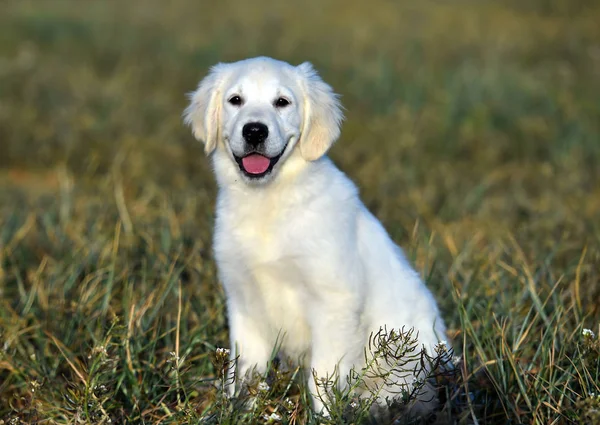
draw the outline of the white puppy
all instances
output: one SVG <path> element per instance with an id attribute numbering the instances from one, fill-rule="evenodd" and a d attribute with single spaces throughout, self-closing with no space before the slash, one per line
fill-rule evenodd
<path id="1" fill-rule="evenodd" d="M 319 378 L 338 373 L 340 385 L 353 367 L 359 370 L 365 363 L 364 353 L 371 333 L 383 326 L 400 330 L 414 328 L 419 344 L 431 355 L 437 342 L 445 337 L 445 328 L 432 295 L 379 222 L 359 200 L 357 187 L 324 155 L 340 135 L 340 125 L 343 117 L 338 97 L 307 62 L 297 66 L 263 57 L 216 65 L 191 96 L 191 103 L 185 112 L 185 122 L 190 125 L 196 138 L 204 142 L 206 153 L 211 156 L 219 188 L 214 239 L 214 249 L 220 277 L 227 296 L 232 358 L 238 357 L 236 377 L 243 377 L 252 367 L 264 372 L 276 343 L 280 342 L 283 353 L 293 359 L 302 359 Z M 313 398 L 316 410 L 324 408 L 320 396 Z M 311 378 L 309 384 L 313 395 L 319 390 Z M 381 393 L 382 398 L 399 390 L 384 389 Z"/>

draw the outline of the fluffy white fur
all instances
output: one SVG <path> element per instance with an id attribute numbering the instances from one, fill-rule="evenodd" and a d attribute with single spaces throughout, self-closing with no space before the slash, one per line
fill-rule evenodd
<path id="1" fill-rule="evenodd" d="M 264 372 L 276 342 L 280 342 L 283 354 L 306 363 L 319 376 L 327 376 L 338 370 L 342 386 L 349 370 L 364 364 L 364 349 L 371 333 L 382 326 L 398 329 L 415 327 L 420 342 L 430 354 L 438 341 L 445 338 L 445 328 L 432 295 L 377 219 L 368 211 L 359 198 L 357 187 L 324 155 L 339 136 L 343 116 L 338 98 L 307 62 L 298 66 L 264 57 L 214 66 L 191 96 L 191 103 L 185 112 L 185 119 L 212 159 L 219 189 L 214 240 L 214 249 L 220 277 L 227 295 L 232 359 L 239 355 L 237 377 L 243 377 L 252 367 Z M 249 122 L 262 122 L 270 129 L 262 151 L 268 157 L 282 156 L 268 175 L 257 179 L 243 172 L 234 158 L 246 154 L 248 146 L 242 135 L 242 127 Z M 281 109 L 273 104 L 282 96 L 291 103 Z M 238 95 L 244 103 L 236 106 L 228 101 Z M 324 407 L 318 396 L 313 400 L 317 409 Z M 314 380 L 310 379 L 310 388 L 316 394 Z M 392 394 L 383 389 L 382 398 Z"/>

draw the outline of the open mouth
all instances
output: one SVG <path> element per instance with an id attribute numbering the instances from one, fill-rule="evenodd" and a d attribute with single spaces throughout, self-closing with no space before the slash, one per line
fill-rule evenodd
<path id="1" fill-rule="evenodd" d="M 242 157 L 234 156 L 235 159 L 241 171 L 247 176 L 251 178 L 259 178 L 264 176 L 271 172 L 271 171 L 282 155 L 283 151 L 278 155 L 271 158 L 255 152 Z"/>

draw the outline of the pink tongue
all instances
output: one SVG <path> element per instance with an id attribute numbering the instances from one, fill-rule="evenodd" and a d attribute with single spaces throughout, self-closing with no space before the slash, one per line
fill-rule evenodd
<path id="1" fill-rule="evenodd" d="M 252 154 L 243 158 L 242 161 L 243 166 L 246 171 L 251 174 L 261 174 L 265 172 L 268 168 L 270 164 L 270 160 L 266 157 L 259 154 Z"/>

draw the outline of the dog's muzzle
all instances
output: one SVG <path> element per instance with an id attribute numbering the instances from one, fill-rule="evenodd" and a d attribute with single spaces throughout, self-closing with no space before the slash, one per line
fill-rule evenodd
<path id="1" fill-rule="evenodd" d="M 258 122 L 252 122 L 244 125 L 242 129 L 242 136 L 247 144 L 246 149 L 246 153 L 242 156 L 233 155 L 241 171 L 247 176 L 253 179 L 258 179 L 270 173 L 275 165 L 283 154 L 283 150 L 277 155 L 273 157 L 266 156 L 263 152 L 264 147 L 264 143 L 268 137 L 269 133 L 269 129 L 265 124 Z"/>

